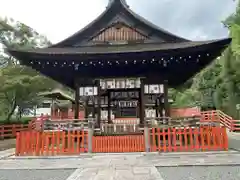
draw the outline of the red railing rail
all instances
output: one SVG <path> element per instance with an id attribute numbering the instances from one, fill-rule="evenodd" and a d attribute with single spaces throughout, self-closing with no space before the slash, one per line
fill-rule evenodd
<path id="1" fill-rule="evenodd" d="M 180 129 L 172 128 L 163 129 L 157 128 L 153 128 L 150 132 L 150 137 L 151 147 L 150 145 L 151 151 L 154 151 L 170 152 L 189 151 L 194 151 L 217 150 L 228 150 L 228 139 L 226 129 L 225 127 L 202 127 L 200 128 L 178 128 Z"/>
<path id="2" fill-rule="evenodd" d="M 93 152 L 98 153 L 98 152 L 103 153 L 113 152 L 117 153 L 122 152 L 141 152 L 145 151 L 145 147 L 144 136 L 142 135 L 121 135 L 113 136 L 109 135 L 111 136 L 93 136 L 92 141 Z"/>
<path id="3" fill-rule="evenodd" d="M 88 140 L 86 131 L 70 131 L 66 132 L 62 131 L 42 132 L 33 131 L 29 131 L 27 132 L 24 131 L 17 133 L 16 144 L 16 156 L 33 156 L 38 155 L 36 156 L 61 155 L 74 154 L 78 154 L 82 152 L 87 152 L 87 140 Z"/>
<path id="4" fill-rule="evenodd" d="M 219 123 L 224 126 L 231 131 L 233 131 L 240 130 L 239 124 L 240 126 L 240 120 L 235 120 L 231 117 L 220 110 L 213 110 L 211 111 L 202 111 L 201 114 L 201 122 L 212 122 Z"/>
<path id="5" fill-rule="evenodd" d="M 28 131 L 32 129 L 32 124 L 13 124 L 11 125 L 0 125 L 0 139 L 13 138 L 15 138 L 17 133 L 17 132 L 24 131 Z"/>

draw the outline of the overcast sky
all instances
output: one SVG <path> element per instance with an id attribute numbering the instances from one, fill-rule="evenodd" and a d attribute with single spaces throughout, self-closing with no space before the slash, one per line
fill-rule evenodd
<path id="1" fill-rule="evenodd" d="M 233 0 L 126 0 L 131 9 L 140 15 L 151 21 L 157 25 L 173 33 L 192 40 L 202 40 L 226 37 L 228 33 L 221 23 L 227 16 L 234 12 L 236 4 Z M 49 40 L 55 43 L 67 37 L 82 28 L 97 17 L 106 8 L 108 0 L 1 0 L 0 12 L 0 16 L 8 16 L 29 26 L 36 30 L 37 32 L 47 36 Z"/>

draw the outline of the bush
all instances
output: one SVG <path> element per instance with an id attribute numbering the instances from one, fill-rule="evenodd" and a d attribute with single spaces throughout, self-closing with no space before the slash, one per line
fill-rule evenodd
<path id="1" fill-rule="evenodd" d="M 34 118 L 30 117 L 23 117 L 19 120 L 15 118 L 13 118 L 9 121 L 4 120 L 6 119 L 0 118 L 0 125 L 4 125 L 19 124 L 27 124 Z"/>

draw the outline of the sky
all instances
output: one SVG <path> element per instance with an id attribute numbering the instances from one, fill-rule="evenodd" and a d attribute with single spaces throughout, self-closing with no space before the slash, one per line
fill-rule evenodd
<path id="1" fill-rule="evenodd" d="M 228 36 L 228 31 L 221 23 L 224 19 L 235 11 L 236 1 L 232 0 L 125 0 L 132 10 L 164 29 L 170 32 L 188 39 L 195 40 L 203 40 L 223 38 Z M 109 0 L 1 0 L 0 12 L 0 16 L 5 16 L 10 17 L 29 26 L 41 34 L 46 36 L 52 43 L 56 43 L 66 38 L 82 28 L 93 20 L 104 11 Z"/>

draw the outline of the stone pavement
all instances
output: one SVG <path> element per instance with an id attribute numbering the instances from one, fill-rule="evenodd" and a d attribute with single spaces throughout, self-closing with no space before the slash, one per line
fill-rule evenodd
<path id="1" fill-rule="evenodd" d="M 229 144 L 229 148 L 232 149 L 239 151 L 240 151 L 240 133 L 232 132 L 228 132 L 228 138 Z"/>
<path id="2" fill-rule="evenodd" d="M 25 158 L 10 157 L 0 160 L 0 176 L 2 171 L 3 175 L 5 169 L 5 177 L 7 176 L 6 173 L 12 170 L 17 171 L 42 170 L 47 172 L 51 172 L 58 169 L 60 173 L 68 170 L 75 171 L 66 180 L 126 180 L 169 180 L 167 179 L 163 178 L 158 169 L 169 167 L 167 169 L 180 166 L 185 167 L 194 166 L 198 166 L 227 165 L 227 166 L 232 165 L 236 166 L 240 165 L 240 153 L 236 151 L 230 151 L 228 152 L 203 152 L 181 153 L 142 153 L 108 154 L 90 154 L 92 155 L 85 154 L 73 157 L 69 156 L 62 157 L 34 158 L 29 157 Z M 65 176 L 62 176 L 61 180 L 65 180 Z M 29 180 L 27 179 L 23 179 L 19 178 L 19 180 Z M 11 180 L 9 177 L 4 179 Z M 172 173 L 178 173 L 173 170 Z"/>
<path id="3" fill-rule="evenodd" d="M 0 159 L 3 159 L 11 156 L 15 154 L 15 148 L 11 148 L 13 149 L 3 150 L 5 151 L 0 151 Z"/>

